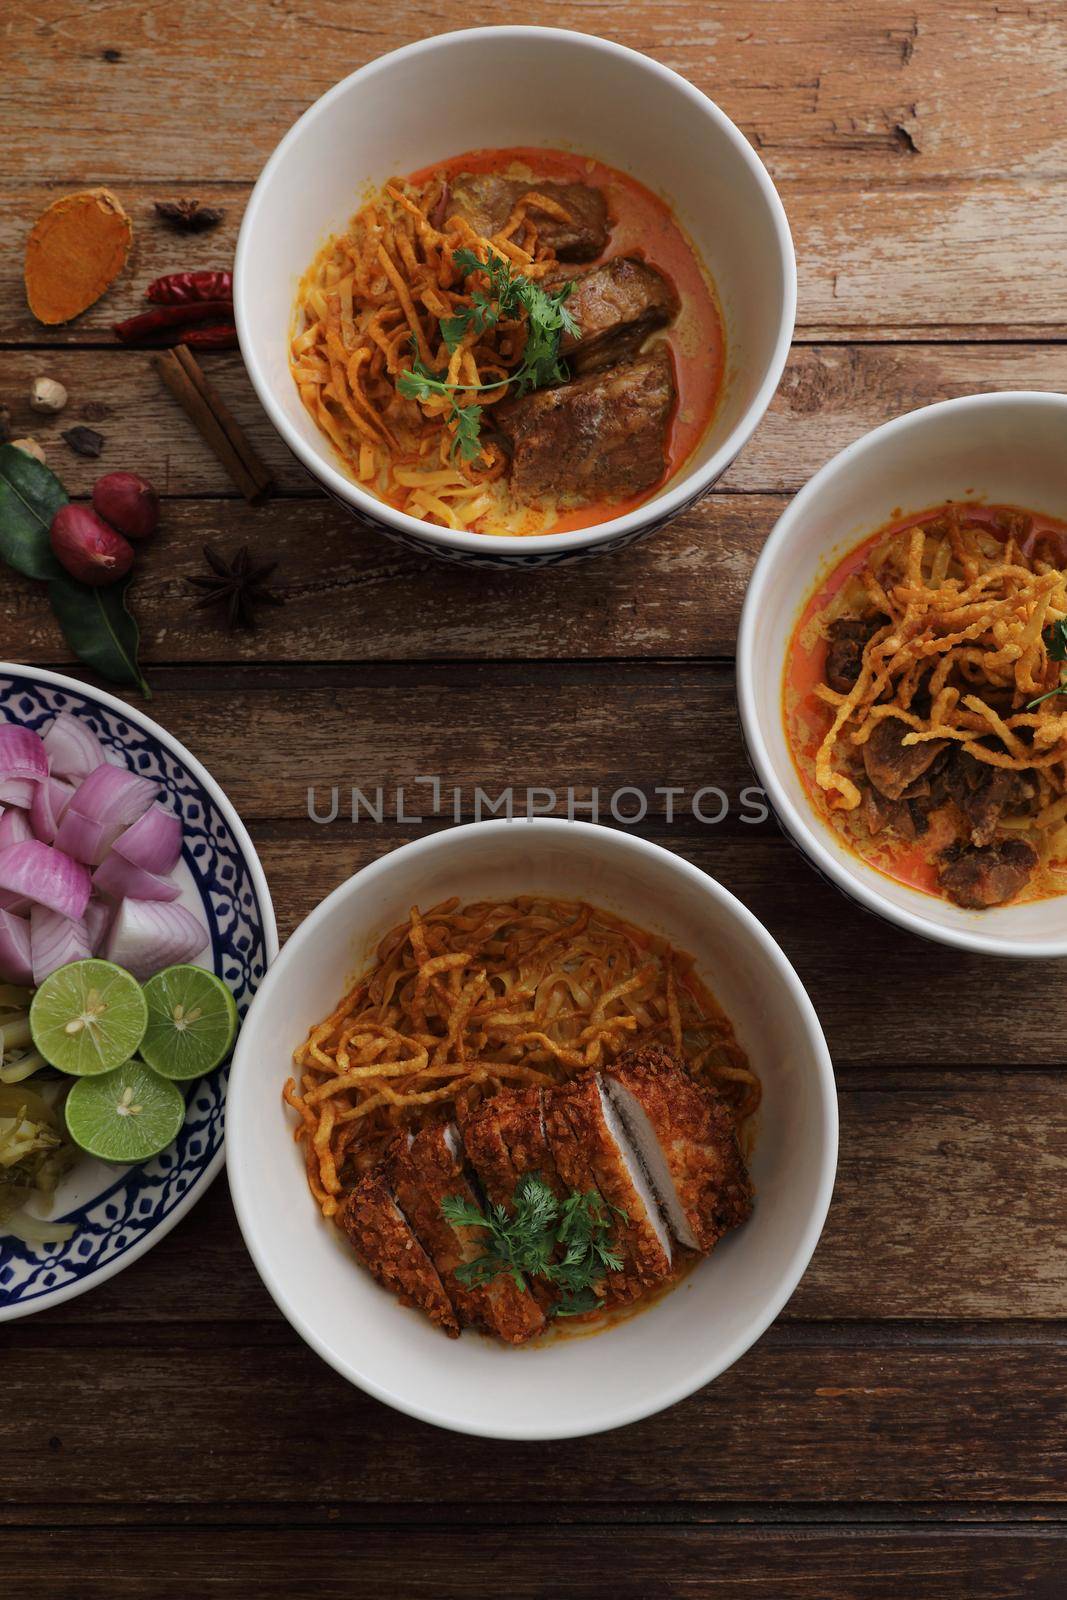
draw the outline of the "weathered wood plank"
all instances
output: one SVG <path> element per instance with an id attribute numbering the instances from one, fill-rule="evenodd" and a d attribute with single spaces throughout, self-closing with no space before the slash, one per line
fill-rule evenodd
<path id="1" fill-rule="evenodd" d="M 848 345 L 797 346 L 792 352 L 780 389 L 754 438 L 718 484 L 719 493 L 786 493 L 795 491 L 840 448 L 891 417 L 932 402 L 974 392 L 1025 388 L 1056 391 L 1067 390 L 1067 345 L 1000 344 L 926 345 Z M 102 471 L 119 468 L 141 472 L 169 496 L 234 495 L 233 483 L 163 388 L 146 352 L 117 349 L 40 352 L 18 349 L 4 356 L 4 393 L 19 430 L 33 433 L 47 449 L 50 464 L 74 494 L 85 494 Z M 315 484 L 282 444 L 259 405 L 236 352 L 204 363 L 287 495 L 316 495 Z M 68 388 L 72 400 L 59 419 L 43 419 L 29 410 L 28 394 L 34 376 L 58 377 Z M 61 429 L 86 420 L 106 437 L 105 451 L 98 462 L 76 457 L 60 437 Z"/>
<path id="2" fill-rule="evenodd" d="M 362 528 L 326 497 L 296 503 L 282 499 L 254 509 L 238 500 L 167 501 L 160 534 L 140 551 L 132 604 L 141 625 L 144 662 L 279 661 L 475 658 L 700 657 L 732 655 L 744 589 L 760 546 L 786 503 L 784 496 L 724 495 L 710 499 L 649 539 L 604 560 L 576 565 L 563 577 L 558 569 L 500 573 L 428 560 Z M 256 631 L 228 633 L 221 613 L 195 609 L 185 575 L 206 571 L 201 549 L 205 542 L 231 555 L 246 542 L 261 560 L 279 562 L 271 584 L 286 602 L 282 609 L 263 607 Z M 4 653 L 23 662 L 60 663 L 70 659 L 41 588 L 0 565 L 0 603 Z M 560 605 L 560 583 L 566 584 L 566 605 Z"/>
<path id="3" fill-rule="evenodd" d="M 910 166 L 888 185 L 851 182 L 826 186 L 825 174 L 781 186 L 799 259 L 798 337 L 920 340 L 933 337 L 962 339 L 981 329 L 981 337 L 1064 337 L 1067 332 L 1067 269 L 1057 180 L 1029 174 L 1014 181 L 931 183 Z M 0 343 L 48 345 L 113 344 L 112 323 L 144 309 L 143 288 L 157 275 L 180 268 L 229 266 L 249 184 L 196 183 L 197 196 L 226 210 L 225 220 L 216 231 L 192 236 L 178 234 L 154 218 L 152 196 L 169 193 L 165 185 L 124 184 L 120 190 L 135 223 L 137 249 L 119 283 L 86 314 L 61 327 L 43 328 L 27 310 L 22 282 L 22 255 L 33 220 L 55 196 L 56 186 L 0 187 Z"/>
<path id="4" fill-rule="evenodd" d="M 837 1186 L 821 1243 L 778 1328 L 783 1340 L 793 1339 L 799 1320 L 819 1324 L 816 1334 L 837 1319 L 874 1324 L 903 1323 L 896 1344 L 952 1347 L 957 1338 L 950 1324 L 1024 1318 L 1049 1322 L 1050 1339 L 1067 1326 L 1066 1115 L 1060 1074 L 1027 1074 L 1024 1081 L 990 1072 L 934 1075 L 928 1083 L 915 1069 L 845 1072 L 840 1096 L 841 1140 Z M 240 1239 L 224 1183 L 220 1180 L 183 1223 L 144 1259 L 89 1295 L 9 1331 L 16 1349 L 29 1348 L 41 1339 L 78 1348 L 85 1338 L 117 1346 L 129 1328 L 152 1325 L 180 1330 L 160 1336 L 177 1338 L 197 1324 L 234 1323 L 275 1317 Z M 891 1335 L 883 1325 L 870 1334 L 875 1347 L 889 1346 Z M 926 1328 L 921 1341 L 904 1319 L 921 1320 Z M 872 1075 L 876 1084 L 892 1076 L 893 1088 L 863 1087 Z M 100 1332 L 83 1335 L 73 1331 L 90 1324 Z M 280 1102 L 266 1114 L 283 1116 Z"/>
<path id="5" fill-rule="evenodd" d="M 671 65 L 724 106 L 782 178 L 817 173 L 946 177 L 1023 172 L 1060 174 L 1067 137 L 1047 113 L 1067 60 L 1063 22 L 1055 7 L 990 7 L 973 0 L 927 0 L 845 9 L 828 0 L 775 8 L 773 19 L 737 0 L 723 0 L 711 15 L 694 0 L 668 0 L 627 15 L 603 0 L 587 5 L 544 0 L 528 13 L 531 21 L 607 35 Z M 32 13 L 13 18 L 7 32 L 8 74 L 0 107 L 10 139 L 8 168 L 57 182 L 72 173 L 129 180 L 150 176 L 169 183 L 215 174 L 251 180 L 278 138 L 306 105 L 343 74 L 401 44 L 455 27 L 513 22 L 514 10 L 494 0 L 461 16 L 442 4 L 386 13 L 362 3 L 339 12 L 325 0 L 310 0 L 296 13 L 243 0 L 196 16 L 123 0 L 102 11 L 72 11 L 59 0 L 41 0 Z M 36 138 L 41 105 L 63 107 L 47 142 Z"/>
<path id="6" fill-rule="evenodd" d="M 384 1600 L 459 1600 L 466 1595 L 497 1593 L 505 1570 L 509 1600 L 543 1600 L 547 1593 L 565 1593 L 568 1600 L 603 1600 L 606 1571 L 618 1600 L 734 1599 L 742 1586 L 747 1600 L 780 1600 L 784 1592 L 801 1600 L 938 1600 L 964 1592 L 970 1600 L 1055 1600 L 1061 1590 L 1063 1539 L 1055 1529 L 930 1531 L 912 1528 L 861 1530 L 840 1527 L 820 1530 L 582 1529 L 523 1537 L 520 1530 L 487 1528 L 417 1529 L 405 1523 L 379 1533 L 333 1528 L 302 1537 L 292 1530 L 125 1531 L 119 1540 L 113 1530 L 54 1537 L 46 1545 L 32 1532 L 5 1540 L 9 1568 L 24 1600 L 54 1600 L 58 1591 L 85 1600 L 121 1600 L 149 1593 L 161 1600 L 187 1600 L 189 1593 L 244 1597 L 251 1589 L 268 1600 L 289 1600 L 310 1582 L 337 1592 L 353 1585 Z"/>
<path id="7" fill-rule="evenodd" d="M 48 1409 L 27 1407 L 7 1420 L 0 1476 L 6 1505 L 31 1506 L 97 1505 L 194 1506 L 202 1500 L 229 1507 L 239 1521 L 241 1503 L 347 1504 L 357 1484 L 359 1501 L 375 1507 L 520 1502 L 554 1521 L 553 1504 L 564 1495 L 613 1518 L 625 1504 L 773 1502 L 925 1504 L 962 1499 L 991 1506 L 1016 1499 L 1062 1507 L 1065 1492 L 1062 1389 L 1067 1372 L 1067 1348 L 1047 1345 L 901 1347 L 841 1339 L 795 1347 L 772 1335 L 700 1394 L 628 1431 L 629 1449 L 605 1454 L 603 1439 L 508 1446 L 454 1436 L 403 1417 L 346 1384 L 281 1323 L 93 1328 L 92 1383 L 86 1383 L 85 1352 L 48 1335 L 49 1320 L 13 1336 L 9 1361 L 48 1371 Z M 139 1463 L 135 1483 L 110 1470 L 120 1417 L 123 1451 Z M 447 1382 L 447 1348 L 442 1344 L 442 1381 Z"/>

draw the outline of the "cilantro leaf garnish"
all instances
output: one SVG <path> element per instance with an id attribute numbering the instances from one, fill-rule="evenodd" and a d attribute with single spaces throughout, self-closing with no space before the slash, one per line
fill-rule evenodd
<path id="1" fill-rule="evenodd" d="M 549 291 L 514 269 L 508 259 L 491 253 L 484 262 L 470 249 L 455 250 L 452 260 L 465 277 L 484 276 L 488 287 L 471 290 L 470 305 L 462 305 L 439 325 L 447 349 L 453 353 L 471 331 L 479 337 L 495 328 L 500 321 L 517 321 L 525 313 L 528 334 L 522 362 L 511 377 L 483 385 L 449 384 L 444 376 L 432 372 L 418 359 L 397 378 L 400 394 L 423 402 L 435 394 L 446 396 L 452 402 L 445 417 L 453 432 L 452 452 L 468 462 L 480 453 L 481 406 L 461 406 L 455 397 L 459 391 L 499 389 L 511 384 L 517 396 L 567 379 L 570 371 L 558 351 L 563 335 L 580 338 L 580 329 L 564 303 L 574 288 L 572 279 Z"/>
<path id="2" fill-rule="evenodd" d="M 562 1203 L 537 1173 L 524 1174 L 516 1187 L 510 1214 L 503 1206 L 490 1204 L 485 1211 L 460 1196 L 447 1196 L 442 1202 L 442 1214 L 453 1226 L 479 1227 L 487 1233 L 484 1254 L 456 1268 L 457 1279 L 468 1286 L 485 1284 L 501 1274 L 509 1274 L 518 1287 L 525 1288 L 530 1277 L 542 1278 L 561 1292 L 552 1314 L 559 1316 L 581 1315 L 600 1308 L 604 1303 L 596 1289 L 607 1273 L 622 1270 L 622 1258 L 611 1242 L 616 1220 L 628 1220 L 624 1209 L 608 1205 L 597 1191 L 572 1191 Z"/>

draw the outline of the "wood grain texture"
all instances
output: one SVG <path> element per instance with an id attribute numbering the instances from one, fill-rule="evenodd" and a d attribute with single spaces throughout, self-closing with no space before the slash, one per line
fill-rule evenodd
<path id="1" fill-rule="evenodd" d="M 468 1600 L 468 1596 L 498 1594 L 504 1581 L 509 1600 L 540 1600 L 565 1593 L 567 1600 L 603 1600 L 606 1566 L 611 1565 L 611 1595 L 625 1600 L 735 1600 L 740 1578 L 746 1600 L 826 1600 L 828 1594 L 846 1600 L 935 1600 L 965 1594 L 969 1600 L 1060 1600 L 1064 1548 L 1059 1529 L 930 1531 L 915 1528 L 736 1531 L 699 1528 L 616 1530 L 598 1539 L 587 1529 L 542 1533 L 532 1541 L 519 1530 L 486 1528 L 414 1529 L 405 1522 L 379 1532 L 333 1528 L 307 1538 L 297 1529 L 208 1533 L 198 1527 L 164 1532 L 52 1535 L 47 1568 L 42 1569 L 40 1540 L 29 1534 L 8 1539 L 5 1553 L 24 1600 L 54 1600 L 57 1593 L 85 1600 L 130 1600 L 149 1591 L 160 1600 L 187 1600 L 190 1594 L 292 1600 L 309 1581 L 339 1593 L 358 1576 L 361 1591 L 413 1600 Z"/>

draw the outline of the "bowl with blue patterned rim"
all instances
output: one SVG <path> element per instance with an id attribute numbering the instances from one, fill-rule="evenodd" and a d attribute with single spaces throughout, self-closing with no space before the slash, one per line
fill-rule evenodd
<path id="1" fill-rule="evenodd" d="M 109 753 L 138 774 L 156 781 L 183 824 L 183 856 L 174 876 L 181 885 L 181 902 L 201 918 L 211 937 L 197 963 L 214 971 L 233 992 L 241 1019 L 278 948 L 275 917 L 265 876 L 248 834 L 225 794 L 189 751 L 157 724 L 113 695 L 52 672 L 0 662 L 0 720 L 40 730 L 61 710 L 83 719 Z M 145 1165 L 119 1168 L 82 1155 L 60 1185 L 47 1216 L 73 1224 L 74 1234 L 60 1245 L 32 1245 L 0 1231 L 0 1322 L 39 1311 L 86 1292 L 134 1261 L 166 1234 L 200 1198 L 224 1164 L 224 1110 L 228 1069 L 228 1065 L 187 1086 L 185 1124 L 173 1145 Z"/>

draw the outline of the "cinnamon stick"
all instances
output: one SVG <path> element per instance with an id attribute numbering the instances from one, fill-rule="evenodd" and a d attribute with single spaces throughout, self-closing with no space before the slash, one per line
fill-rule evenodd
<path id="1" fill-rule="evenodd" d="M 265 498 L 273 480 L 270 471 L 258 456 L 215 388 L 209 381 L 191 352 L 183 346 L 177 346 L 153 356 L 153 363 L 163 382 L 223 465 L 242 494 L 252 504 Z"/>

